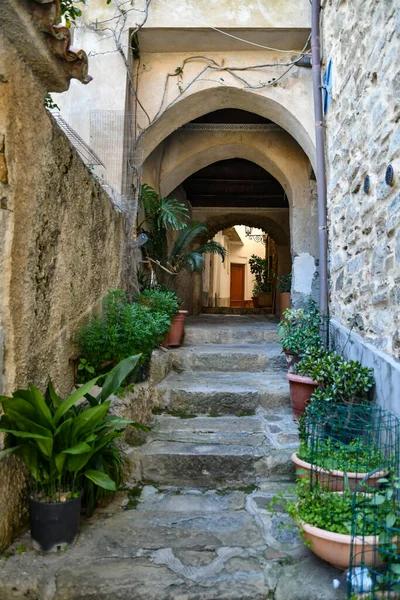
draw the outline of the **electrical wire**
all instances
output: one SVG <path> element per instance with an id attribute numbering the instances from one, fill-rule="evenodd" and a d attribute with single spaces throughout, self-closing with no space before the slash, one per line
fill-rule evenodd
<path id="1" fill-rule="evenodd" d="M 276 52 L 287 53 L 298 53 L 298 50 L 283 50 L 271 47 L 265 46 L 261 44 L 244 39 L 212 26 L 197 18 L 191 15 L 189 18 L 193 21 L 199 23 L 208 29 L 211 29 L 221 34 L 247 44 L 267 50 Z M 176 7 L 169 4 L 164 0 L 157 0 L 172 10 L 176 11 Z"/>

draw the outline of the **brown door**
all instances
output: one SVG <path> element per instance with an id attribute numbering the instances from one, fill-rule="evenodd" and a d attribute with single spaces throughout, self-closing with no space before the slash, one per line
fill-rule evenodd
<path id="1" fill-rule="evenodd" d="M 245 264 L 231 264 L 231 275 L 230 298 L 230 303 L 231 307 L 244 307 L 245 276 Z"/>

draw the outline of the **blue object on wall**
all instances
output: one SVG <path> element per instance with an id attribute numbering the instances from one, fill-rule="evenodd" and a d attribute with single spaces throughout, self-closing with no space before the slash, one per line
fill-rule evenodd
<path id="1" fill-rule="evenodd" d="M 327 67 L 323 77 L 324 89 L 324 114 L 326 114 L 329 108 L 330 104 L 332 100 L 332 59 L 329 59 Z"/>

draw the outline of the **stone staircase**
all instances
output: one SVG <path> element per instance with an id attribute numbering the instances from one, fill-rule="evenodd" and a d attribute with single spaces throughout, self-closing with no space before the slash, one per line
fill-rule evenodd
<path id="1" fill-rule="evenodd" d="M 133 467 L 130 493 L 117 495 L 112 505 L 97 509 L 95 515 L 85 522 L 77 544 L 66 552 L 50 556 L 38 555 L 31 550 L 28 533 L 16 540 L 7 560 L 0 557 L 0 600 L 187 600 L 339 600 L 345 593 L 332 589 L 332 580 L 339 573 L 316 558 L 303 544 L 288 518 L 274 498 L 277 493 L 292 495 L 293 474 L 290 455 L 297 444 L 297 429 L 292 420 L 284 366 L 276 336 L 276 323 L 260 315 L 231 316 L 207 315 L 189 319 L 184 346 L 174 351 L 174 370 L 158 387 L 156 400 L 159 407 L 145 445 L 129 450 Z"/>
<path id="2" fill-rule="evenodd" d="M 166 413 L 157 416 L 146 445 L 132 451 L 131 458 L 135 468 L 133 475 L 135 480 L 161 484 L 220 488 L 258 485 L 265 480 L 290 477 L 294 471 L 289 456 L 297 445 L 297 428 L 291 418 L 288 386 L 283 368 L 286 364 L 277 340 L 276 323 L 258 316 L 225 317 L 209 315 L 190 320 L 186 328 L 185 345 L 174 351 L 174 371 L 158 385 L 158 403 Z M 202 344 L 192 346 L 189 341 L 200 339 Z"/>

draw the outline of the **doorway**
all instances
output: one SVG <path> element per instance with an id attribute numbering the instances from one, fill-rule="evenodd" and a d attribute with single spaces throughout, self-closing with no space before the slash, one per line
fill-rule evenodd
<path id="1" fill-rule="evenodd" d="M 244 308 L 245 288 L 245 264 L 239 264 L 231 263 L 230 297 L 230 306 L 235 307 Z"/>

